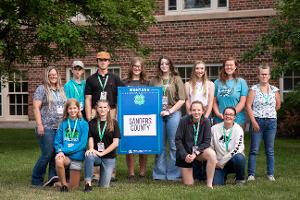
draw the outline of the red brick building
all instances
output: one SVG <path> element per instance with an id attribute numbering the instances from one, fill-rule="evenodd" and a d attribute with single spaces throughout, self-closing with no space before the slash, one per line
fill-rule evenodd
<path id="1" fill-rule="evenodd" d="M 149 28 L 147 32 L 140 33 L 140 42 L 152 48 L 152 51 L 147 59 L 148 63 L 147 68 L 149 75 L 153 76 L 156 71 L 157 61 L 160 55 L 166 55 L 171 58 L 173 62 L 178 69 L 184 81 L 189 78 L 192 65 L 195 60 L 201 59 L 207 64 L 209 76 L 212 80 L 216 79 L 218 75 L 218 70 L 223 60 L 229 56 L 233 56 L 239 59 L 243 53 L 255 43 L 260 36 L 267 32 L 269 20 L 276 14 L 274 10 L 275 0 L 157 0 L 157 8 L 155 12 L 157 23 Z M 42 82 L 43 69 L 39 60 L 34 60 L 32 65 L 24 66 L 25 78 L 17 81 L 18 83 L 9 82 L 7 87 L 2 88 L 1 93 L 0 121 L 29 120 L 34 120 L 32 109 L 32 100 L 34 91 L 38 85 Z M 111 70 L 119 74 L 122 78 L 126 77 L 130 58 L 134 56 L 132 52 L 120 50 L 116 59 L 111 64 Z M 269 62 L 271 57 L 266 57 L 247 63 L 240 63 L 240 70 L 241 76 L 247 79 L 249 86 L 256 82 L 256 68 L 261 61 Z M 64 83 L 71 77 L 70 70 L 70 66 L 73 61 L 66 58 L 55 65 L 59 68 Z M 96 71 L 96 61 L 95 56 L 96 52 L 91 52 L 89 56 L 80 59 L 85 63 L 86 68 L 86 76 Z M 297 74 L 293 74 L 277 81 L 277 83 L 283 91 L 290 90 L 294 87 Z"/>

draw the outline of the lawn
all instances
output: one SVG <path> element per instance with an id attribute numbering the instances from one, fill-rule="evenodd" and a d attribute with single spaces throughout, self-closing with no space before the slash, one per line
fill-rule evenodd
<path id="1" fill-rule="evenodd" d="M 265 173 L 265 159 L 263 147 L 257 161 L 257 180 L 240 187 L 233 185 L 232 176 L 230 176 L 229 184 L 222 187 L 216 187 L 212 190 L 207 189 L 203 182 L 198 182 L 193 186 L 187 187 L 178 182 L 169 182 L 153 181 L 151 178 L 151 171 L 153 164 L 154 157 L 149 155 L 148 164 L 147 179 L 130 181 L 127 180 L 127 169 L 124 155 L 118 155 L 117 162 L 118 181 L 112 184 L 112 188 L 104 189 L 94 187 L 92 193 L 82 193 L 83 183 L 80 188 L 68 193 L 60 193 L 57 188 L 33 188 L 30 184 L 31 172 L 35 162 L 39 155 L 39 148 L 34 133 L 33 129 L 0 129 L 0 199 L 59 199 L 63 198 L 74 199 L 170 199 L 228 199 L 232 200 L 237 199 L 249 199 L 253 200 L 266 199 L 300 199 L 300 140 L 296 140 L 277 138 L 275 146 L 276 159 L 275 172 L 276 182 L 271 182 L 267 181 Z M 246 135 L 246 147 L 247 153 L 249 148 L 249 139 Z"/>

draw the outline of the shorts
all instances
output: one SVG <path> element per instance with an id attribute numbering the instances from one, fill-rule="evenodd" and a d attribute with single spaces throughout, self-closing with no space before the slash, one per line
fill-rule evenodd
<path id="1" fill-rule="evenodd" d="M 72 160 L 71 161 L 69 167 L 70 170 L 79 170 L 80 171 L 82 167 L 83 163 L 82 161 Z"/>
<path id="2" fill-rule="evenodd" d="M 176 159 L 176 166 L 182 168 L 193 168 L 193 163 L 195 162 L 189 163 L 185 162 L 185 160 L 182 160 Z"/>

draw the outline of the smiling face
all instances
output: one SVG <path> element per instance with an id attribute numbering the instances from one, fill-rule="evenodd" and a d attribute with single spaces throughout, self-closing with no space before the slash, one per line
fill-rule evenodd
<path id="1" fill-rule="evenodd" d="M 168 60 L 163 58 L 162 60 L 161 58 L 160 67 L 160 68 L 163 73 L 167 73 L 170 72 L 170 64 Z"/>
<path id="2" fill-rule="evenodd" d="M 236 115 L 234 110 L 229 108 L 228 108 L 226 109 L 225 110 L 223 115 L 224 117 L 224 123 L 232 125 L 234 123 L 235 117 Z"/>
<path id="3" fill-rule="evenodd" d="M 56 85 L 58 81 L 58 75 L 56 70 L 55 69 L 51 69 L 48 74 L 49 83 L 52 85 Z"/>
<path id="4" fill-rule="evenodd" d="M 110 59 L 99 59 L 101 58 L 97 59 L 98 69 L 103 70 L 107 70 L 110 63 Z"/>
<path id="5" fill-rule="evenodd" d="M 204 113 L 202 104 L 200 103 L 192 103 L 191 108 L 191 114 L 193 118 L 193 121 L 199 121 L 201 118 L 203 114 Z"/>
<path id="6" fill-rule="evenodd" d="M 136 61 L 132 67 L 132 72 L 134 76 L 140 76 L 140 75 L 142 71 L 142 65 L 140 61 Z"/>
<path id="7" fill-rule="evenodd" d="M 73 102 L 74 103 L 70 103 L 70 105 L 68 107 L 67 111 L 70 118 L 75 119 L 78 117 L 79 109 L 75 103 Z"/>
<path id="8" fill-rule="evenodd" d="M 225 72 L 229 77 L 233 77 L 232 76 L 234 73 L 237 67 L 236 68 L 235 61 L 233 60 L 228 60 L 225 62 L 225 66 L 224 70 L 225 68 Z"/>
<path id="9" fill-rule="evenodd" d="M 97 109 L 96 107 L 97 112 L 99 115 L 101 119 L 106 118 L 109 111 L 109 106 L 107 102 L 98 102 L 97 105 Z"/>
<path id="10" fill-rule="evenodd" d="M 205 72 L 205 65 L 203 63 L 197 64 L 194 70 L 196 71 L 194 71 L 196 76 L 198 77 L 196 78 L 202 78 L 204 76 Z"/>
<path id="11" fill-rule="evenodd" d="M 80 79 L 84 72 L 84 69 L 78 66 L 76 66 L 72 68 L 72 72 L 74 79 Z"/>

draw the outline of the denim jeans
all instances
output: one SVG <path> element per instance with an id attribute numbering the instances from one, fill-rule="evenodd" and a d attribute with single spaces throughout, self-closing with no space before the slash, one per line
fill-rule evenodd
<path id="1" fill-rule="evenodd" d="M 264 140 L 265 152 L 266 156 L 267 168 L 267 175 L 274 175 L 274 166 L 275 162 L 274 155 L 274 145 L 277 128 L 277 119 L 273 118 L 272 119 L 264 118 L 256 118 L 257 123 L 258 123 L 260 128 L 259 132 L 253 132 L 252 128 L 250 126 L 251 134 L 251 140 L 249 156 L 248 167 L 248 175 L 252 175 L 255 176 L 256 162 L 256 155 L 258 154 L 259 150 L 260 143 L 262 139 Z"/>
<path id="2" fill-rule="evenodd" d="M 114 158 L 103 158 L 96 156 L 90 155 L 85 157 L 85 181 L 90 181 L 92 180 L 93 172 L 93 167 L 96 166 L 100 166 L 100 177 L 98 185 L 101 187 L 109 187 L 110 185 L 111 178 L 112 172 L 115 166 L 116 159 Z"/>
<path id="3" fill-rule="evenodd" d="M 54 141 L 54 139 L 57 130 L 53 129 L 45 129 L 44 131 L 44 135 L 41 136 L 37 135 L 38 139 L 39 141 L 39 145 L 41 150 L 41 154 L 35 165 L 33 169 L 32 176 L 32 185 L 43 185 L 44 179 L 44 175 L 45 175 L 48 164 L 49 164 L 48 175 L 48 180 L 54 176 L 56 176 L 55 163 Z M 36 134 L 37 134 L 37 130 L 36 129 Z"/>
<path id="4" fill-rule="evenodd" d="M 177 111 L 169 116 L 163 117 L 163 141 L 162 150 L 161 154 L 156 156 L 155 160 L 155 164 L 152 175 L 153 175 L 153 179 L 162 180 L 178 180 L 181 178 L 181 174 L 179 169 L 176 165 L 175 167 L 176 157 L 176 153 L 175 138 L 177 129 L 181 116 L 181 111 Z M 167 158 L 166 149 L 166 142 L 168 142 L 169 150 L 169 159 Z"/>
<path id="5" fill-rule="evenodd" d="M 223 169 L 217 169 L 216 167 L 213 181 L 213 185 L 225 185 L 228 173 L 235 173 L 236 175 L 236 180 L 245 180 L 245 173 L 246 159 L 244 155 L 240 153 L 234 155 L 226 164 Z"/>

